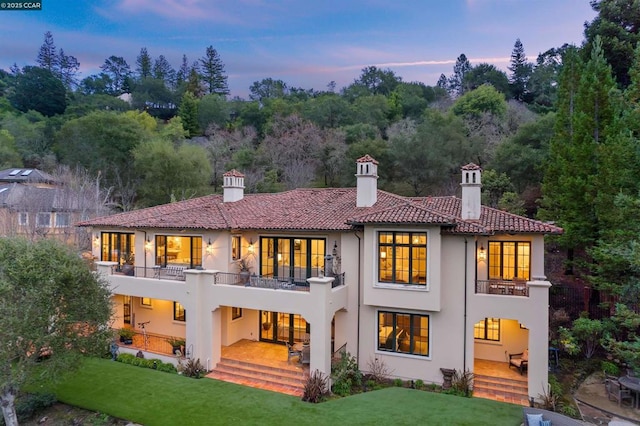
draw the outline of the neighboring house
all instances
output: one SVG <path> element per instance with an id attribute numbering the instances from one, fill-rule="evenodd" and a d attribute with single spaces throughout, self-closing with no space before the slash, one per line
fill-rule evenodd
<path id="1" fill-rule="evenodd" d="M 65 185 L 51 175 L 37 169 L 21 168 L 14 168 L 0 171 L 0 236 L 22 236 L 30 239 L 45 238 L 55 238 L 78 247 L 81 241 L 80 235 L 84 235 L 87 239 L 85 230 L 74 228 L 73 224 L 78 221 L 89 217 L 78 193 Z"/>
<path id="2" fill-rule="evenodd" d="M 186 338 L 189 353 L 212 369 L 220 359 L 222 347 L 244 339 L 290 344 L 311 338 L 310 369 L 329 373 L 332 353 L 342 348 L 356 356 L 363 371 L 372 359 L 382 360 L 396 377 L 442 383 L 441 368 L 473 371 L 475 358 L 506 362 L 509 354 L 529 349 L 528 392 L 532 398 L 545 393 L 548 376 L 548 293 L 550 285 L 544 274 L 544 235 L 562 233 L 562 228 L 481 205 L 481 169 L 472 163 L 462 168 L 462 197 L 404 197 L 377 189 L 377 162 L 367 155 L 357 160 L 357 188 L 298 189 L 279 193 L 244 194 L 244 176 L 235 170 L 224 174 L 223 195 L 213 195 L 86 221 L 78 225 L 93 228 L 94 254 L 99 257 L 98 270 L 105 275 L 114 293 L 116 327 L 149 320 L 148 331 Z"/>

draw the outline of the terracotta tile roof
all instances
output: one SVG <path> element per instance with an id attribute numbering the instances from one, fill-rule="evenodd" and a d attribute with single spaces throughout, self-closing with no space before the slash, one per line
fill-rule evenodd
<path id="1" fill-rule="evenodd" d="M 356 160 L 357 163 L 367 162 L 371 162 L 377 165 L 379 164 L 377 160 L 376 160 L 368 154 L 365 155 Z"/>
<path id="2" fill-rule="evenodd" d="M 379 190 L 376 203 L 373 207 L 356 208 L 356 188 L 326 188 L 321 189 L 299 189 L 278 193 L 245 194 L 243 200 L 223 204 L 221 195 L 213 195 L 94 219 L 80 223 L 79 226 L 91 226 L 138 229 L 160 228 L 218 230 L 248 230 L 347 231 L 356 226 L 370 224 L 439 225 L 444 227 L 443 232 L 459 234 L 526 233 L 558 234 L 562 232 L 562 228 L 483 206 L 480 221 L 460 220 L 460 199 L 451 197 L 407 198 Z"/>
<path id="3" fill-rule="evenodd" d="M 231 170 L 223 174 L 223 176 L 242 177 L 246 176 L 234 168 Z"/>

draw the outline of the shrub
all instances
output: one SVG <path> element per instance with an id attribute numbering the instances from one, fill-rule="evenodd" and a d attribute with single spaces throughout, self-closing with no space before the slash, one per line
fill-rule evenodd
<path id="1" fill-rule="evenodd" d="M 149 359 L 139 358 L 131 354 L 123 353 L 124 354 L 119 354 L 116 360 L 125 364 L 143 367 L 145 368 L 156 369 L 160 371 L 171 373 L 176 373 L 177 371 L 176 367 L 170 363 L 165 363 L 158 359 Z"/>
<path id="2" fill-rule="evenodd" d="M 360 388 L 362 384 L 362 374 L 358 367 L 357 360 L 347 352 L 342 352 L 339 360 L 332 367 L 333 388 L 332 389 L 335 394 L 342 396 L 346 396 L 351 394 L 354 388 Z"/>
<path id="3" fill-rule="evenodd" d="M 615 364 L 611 362 L 607 361 L 602 361 L 601 364 L 602 370 L 605 374 L 613 376 L 618 376 L 620 375 L 620 371 L 619 367 Z"/>
<path id="4" fill-rule="evenodd" d="M 473 382 L 474 378 L 474 374 L 468 370 L 464 372 L 455 369 L 452 379 L 452 393 L 454 393 L 461 396 L 470 397 L 472 396 Z"/>
<path id="5" fill-rule="evenodd" d="M 21 394 L 16 398 L 15 405 L 16 413 L 19 421 L 22 422 L 32 417 L 37 413 L 51 406 L 57 402 L 55 395 L 51 393 L 37 393 L 35 394 Z M 0 425 L 5 425 L 3 417 L 0 415 Z"/>
<path id="6" fill-rule="evenodd" d="M 199 359 L 187 359 L 186 362 L 180 361 L 178 368 L 178 372 L 187 377 L 190 377 L 198 379 L 204 376 L 205 370 Z"/>
<path id="7" fill-rule="evenodd" d="M 328 377 L 318 370 L 315 370 L 308 378 L 305 384 L 302 400 L 307 402 L 316 403 L 322 402 L 325 398 L 328 393 Z"/>
<path id="8" fill-rule="evenodd" d="M 369 360 L 367 366 L 370 376 L 376 383 L 380 384 L 386 382 L 392 372 L 386 365 L 383 361 L 375 358 Z"/>
<path id="9" fill-rule="evenodd" d="M 156 369 L 159 371 L 170 373 L 177 373 L 177 369 L 176 368 L 173 364 L 169 363 L 165 363 L 159 362 Z"/>
<path id="10" fill-rule="evenodd" d="M 404 383 L 402 379 L 398 378 L 394 379 L 393 383 L 395 387 L 403 387 Z"/>
<path id="11" fill-rule="evenodd" d="M 424 381 L 420 379 L 417 379 L 415 382 L 415 388 L 418 389 L 422 389 L 424 386 Z"/>

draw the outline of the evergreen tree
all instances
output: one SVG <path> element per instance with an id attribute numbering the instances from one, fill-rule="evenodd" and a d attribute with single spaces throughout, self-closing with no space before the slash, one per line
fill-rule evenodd
<path id="1" fill-rule="evenodd" d="M 464 93 L 463 81 L 466 73 L 470 71 L 472 67 L 469 61 L 463 52 L 457 59 L 453 69 L 454 71 L 453 75 L 449 77 L 448 83 L 448 87 L 450 94 L 459 96 Z"/>
<path id="2" fill-rule="evenodd" d="M 51 72 L 55 75 L 58 69 L 58 62 L 59 58 L 57 52 L 54 42 L 52 33 L 49 31 L 47 31 L 44 36 L 44 41 L 40 49 L 37 57 L 36 62 L 40 68 L 44 68 Z"/>
<path id="3" fill-rule="evenodd" d="M 445 75 L 443 74 L 442 73 L 437 81 L 436 86 L 439 88 L 447 90 L 448 88 L 448 81 Z"/>
<path id="4" fill-rule="evenodd" d="M 131 73 L 129 65 L 123 57 L 110 56 L 110 57 L 106 59 L 104 64 L 100 66 L 101 70 L 110 77 L 111 81 L 111 89 L 110 87 L 111 94 L 118 95 L 122 94 L 126 87 L 126 82 Z"/>
<path id="5" fill-rule="evenodd" d="M 176 85 L 179 86 L 184 83 L 186 83 L 189 77 L 190 73 L 190 69 L 187 57 L 184 53 L 182 59 L 182 61 L 179 69 L 176 74 Z"/>
<path id="6" fill-rule="evenodd" d="M 224 65 L 217 51 L 213 46 L 207 47 L 205 56 L 200 59 L 202 80 L 206 84 L 208 93 L 211 94 L 228 95 L 227 77 L 225 74 Z"/>
<path id="7" fill-rule="evenodd" d="M 60 48 L 58 56 L 58 63 L 59 65 L 57 75 L 67 89 L 70 90 L 77 86 L 78 82 L 77 78 L 80 65 L 79 61 L 73 56 L 65 54 L 62 48 Z"/>
<path id="8" fill-rule="evenodd" d="M 151 56 L 149 55 L 146 47 L 142 47 L 139 54 L 136 60 L 136 73 L 139 79 L 143 79 L 146 78 L 151 77 L 152 63 Z"/>
<path id="9" fill-rule="evenodd" d="M 165 85 L 168 87 L 174 87 L 176 80 L 176 73 L 175 71 L 166 58 L 161 54 L 155 61 L 153 68 L 153 78 L 164 81 Z"/>
<path id="10" fill-rule="evenodd" d="M 511 86 L 511 91 L 513 98 L 520 101 L 524 101 L 527 90 L 527 84 L 531 75 L 532 67 L 527 61 L 523 46 L 519 38 L 515 42 L 511 57 L 510 65 L 508 68 L 511 73 L 509 79 Z"/>
<path id="11" fill-rule="evenodd" d="M 189 133 L 189 137 L 193 137 L 200 134 L 198 119 L 198 100 L 191 91 L 186 91 L 182 98 L 178 111 L 178 115 L 181 119 L 185 130 Z"/>

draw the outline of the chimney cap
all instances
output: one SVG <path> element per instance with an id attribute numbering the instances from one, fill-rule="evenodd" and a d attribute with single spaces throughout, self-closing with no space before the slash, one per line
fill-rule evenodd
<path id="1" fill-rule="evenodd" d="M 378 165 L 378 161 L 377 161 L 372 157 L 368 154 L 367 154 L 362 157 L 356 160 L 357 163 L 371 162 L 375 164 L 376 165 Z"/>
<path id="2" fill-rule="evenodd" d="M 245 177 L 245 175 L 235 169 L 233 169 L 229 171 L 224 173 L 223 176 L 226 177 Z"/>
<path id="3" fill-rule="evenodd" d="M 481 170 L 483 169 L 479 166 L 473 163 L 470 163 L 461 167 L 462 170 L 467 171 L 477 170 Z"/>

